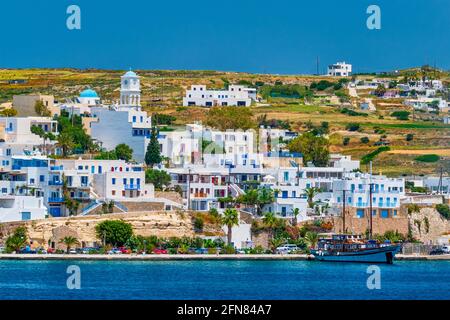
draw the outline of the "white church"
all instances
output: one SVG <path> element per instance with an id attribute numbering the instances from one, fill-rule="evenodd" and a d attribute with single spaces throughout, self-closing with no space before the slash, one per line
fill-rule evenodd
<path id="1" fill-rule="evenodd" d="M 90 133 L 93 139 L 101 145 L 105 150 L 112 150 L 118 145 L 123 143 L 129 146 L 133 149 L 133 159 L 140 163 L 144 162 L 146 148 L 151 132 L 151 118 L 146 112 L 141 110 L 141 101 L 140 78 L 134 71 L 127 71 L 121 78 L 120 99 L 118 103 L 110 106 L 100 106 L 91 108 L 91 116 L 96 120 L 90 122 Z"/>

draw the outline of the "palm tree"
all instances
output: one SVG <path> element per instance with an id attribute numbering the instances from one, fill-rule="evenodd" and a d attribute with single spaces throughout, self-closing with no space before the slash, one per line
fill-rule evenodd
<path id="1" fill-rule="evenodd" d="M 311 248 L 313 248 L 317 245 L 318 239 L 318 234 L 315 232 L 307 232 L 305 236 L 305 239 L 308 244 Z"/>
<path id="2" fill-rule="evenodd" d="M 72 246 L 79 244 L 79 241 L 74 237 L 70 236 L 67 236 L 65 237 L 58 242 L 63 243 L 65 244 L 67 248 L 66 252 L 69 253 Z"/>
<path id="3" fill-rule="evenodd" d="M 226 225 L 228 227 L 227 238 L 228 245 L 231 245 L 232 233 L 232 227 L 239 224 L 239 219 L 237 210 L 229 208 L 224 211 L 224 214 L 222 218 L 222 225 Z"/>
<path id="4" fill-rule="evenodd" d="M 270 238 L 273 239 L 273 231 L 274 229 L 277 225 L 278 220 L 272 212 L 267 212 L 269 213 L 265 213 L 263 219 L 262 219 L 265 226 L 265 227 L 269 229 L 270 234 Z"/>
<path id="5" fill-rule="evenodd" d="M 314 206 L 314 200 L 313 200 L 316 195 L 321 192 L 320 188 L 314 187 L 309 187 L 305 189 L 305 192 L 307 196 L 308 207 L 312 209 Z"/>
<path id="6" fill-rule="evenodd" d="M 294 216 L 293 220 L 292 221 L 292 225 L 295 226 L 297 225 L 297 217 L 300 213 L 300 212 L 299 208 L 294 208 L 292 211 L 292 212 Z"/>
<path id="7" fill-rule="evenodd" d="M 285 239 L 279 238 L 275 238 L 270 241 L 270 242 L 272 250 L 272 252 L 275 252 L 276 248 L 284 244 L 285 243 Z"/>
<path id="8" fill-rule="evenodd" d="M 258 206 L 258 213 L 260 213 L 264 205 L 272 203 L 275 201 L 274 192 L 272 189 L 264 188 L 262 188 L 258 190 L 257 204 Z"/>
<path id="9" fill-rule="evenodd" d="M 57 140 L 58 142 L 58 146 L 61 147 L 63 152 L 63 156 L 66 157 L 68 153 L 68 151 L 74 147 L 74 143 L 71 135 L 67 132 L 63 132 L 58 136 Z"/>

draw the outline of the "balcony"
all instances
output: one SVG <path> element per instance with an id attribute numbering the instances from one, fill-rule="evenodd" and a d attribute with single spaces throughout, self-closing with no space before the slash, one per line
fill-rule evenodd
<path id="1" fill-rule="evenodd" d="M 140 190 L 141 186 L 140 188 L 140 185 L 134 184 L 126 184 L 125 186 L 124 184 L 124 189 L 127 190 Z"/>
<path id="2" fill-rule="evenodd" d="M 12 165 L 12 170 L 18 171 L 21 170 L 21 166 L 17 165 Z"/>
<path id="3" fill-rule="evenodd" d="M 50 166 L 50 171 L 61 171 L 63 170 L 63 166 L 61 165 L 59 166 Z"/>
<path id="4" fill-rule="evenodd" d="M 48 203 L 60 203 L 64 202 L 64 198 L 60 197 L 51 197 L 49 198 L 48 199 Z"/>
<path id="5" fill-rule="evenodd" d="M 48 184 L 50 186 L 61 186 L 63 185 L 63 181 L 49 181 Z"/>
<path id="6" fill-rule="evenodd" d="M 208 196 L 209 195 L 205 193 L 201 193 L 197 192 L 199 193 L 194 193 L 193 196 L 195 198 L 207 198 Z"/>

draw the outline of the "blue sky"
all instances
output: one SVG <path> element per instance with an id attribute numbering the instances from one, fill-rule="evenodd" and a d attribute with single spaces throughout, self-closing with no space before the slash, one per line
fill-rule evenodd
<path id="1" fill-rule="evenodd" d="M 291 74 L 316 72 L 316 57 L 319 56 L 322 71 L 328 63 L 344 60 L 353 64 L 355 72 L 381 71 L 430 64 L 450 70 L 450 18 L 450 0 L 321 0 L 317 1 L 289 0 L 229 0 L 223 1 L 201 0 L 172 0 L 168 1 L 140 0 L 117 1 L 113 0 L 24 0 L 20 1 L 6 0 L 0 4 L 0 25 L 2 32 L 0 47 L 0 67 L 20 68 L 25 67 L 63 67 L 121 69 L 182 69 L 263 72 Z M 66 8 L 73 3 L 81 7 L 82 30 L 70 31 L 66 28 Z M 381 7 L 382 30 L 368 30 L 366 26 L 366 9 L 371 4 L 377 4 Z"/>

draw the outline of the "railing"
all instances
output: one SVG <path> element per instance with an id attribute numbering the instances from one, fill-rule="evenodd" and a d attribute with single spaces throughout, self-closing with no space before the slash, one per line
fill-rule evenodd
<path id="1" fill-rule="evenodd" d="M 50 171 L 61 171 L 63 170 L 63 166 L 61 165 L 59 166 L 50 166 Z"/>
<path id="2" fill-rule="evenodd" d="M 52 198 L 48 198 L 48 202 L 51 203 L 59 203 L 64 202 L 64 198 L 60 197 L 50 197 Z"/>
<path id="3" fill-rule="evenodd" d="M 12 170 L 21 170 L 21 166 L 17 165 L 12 165 Z"/>
<path id="4" fill-rule="evenodd" d="M 81 215 L 85 215 L 100 205 L 100 203 L 95 200 L 93 201 L 89 204 L 82 210 Z"/>
<path id="5" fill-rule="evenodd" d="M 63 184 L 63 182 L 61 181 L 49 181 L 48 184 L 50 186 L 62 186 Z"/>
<path id="6" fill-rule="evenodd" d="M 117 201 L 114 201 L 114 205 L 118 208 L 124 212 L 128 212 L 128 208 L 124 205 L 121 203 Z"/>
<path id="7" fill-rule="evenodd" d="M 125 190 L 140 190 L 140 185 L 130 184 L 128 184 L 124 186 Z"/>

